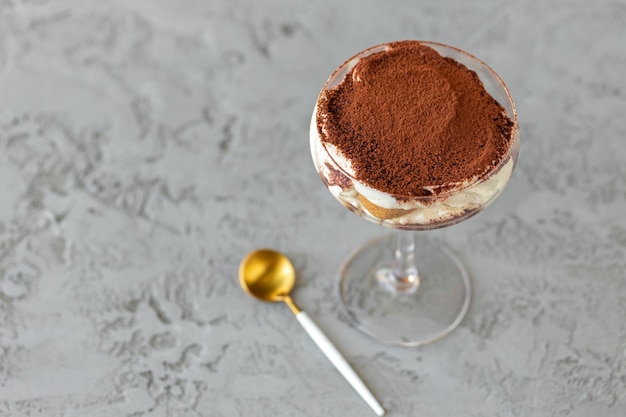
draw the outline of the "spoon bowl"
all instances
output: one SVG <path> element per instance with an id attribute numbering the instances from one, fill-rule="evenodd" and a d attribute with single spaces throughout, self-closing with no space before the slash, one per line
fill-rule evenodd
<path id="1" fill-rule="evenodd" d="M 251 295 L 263 301 L 268 301 L 273 302 L 284 301 L 293 287 L 295 282 L 295 271 L 292 264 L 286 256 L 281 253 L 268 249 L 260 249 L 252 252 L 245 257 L 241 263 L 239 270 L 239 277 L 242 288 Z"/>

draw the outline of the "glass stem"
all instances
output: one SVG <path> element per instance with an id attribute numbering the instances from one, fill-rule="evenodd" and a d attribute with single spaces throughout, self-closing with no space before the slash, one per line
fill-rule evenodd
<path id="1" fill-rule="evenodd" d="M 416 290 L 419 285 L 420 281 L 415 259 L 415 232 L 403 231 L 396 231 L 396 246 L 394 252 L 394 257 L 392 265 L 392 276 L 394 281 L 393 285 L 398 291 L 407 292 L 412 292 Z"/>

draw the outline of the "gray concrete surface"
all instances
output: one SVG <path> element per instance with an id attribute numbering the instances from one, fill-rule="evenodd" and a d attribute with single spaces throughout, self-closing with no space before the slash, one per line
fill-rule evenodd
<path id="1" fill-rule="evenodd" d="M 206 416 L 371 416 L 371 411 L 329 365 L 284 305 L 265 305 L 248 298 L 237 286 L 237 266 L 246 252 L 262 246 L 278 248 L 292 257 L 299 273 L 294 299 L 320 324 L 394 416 L 623 417 L 626 413 L 626 16 L 624 1 L 315 1 L 164 1 L 2 0 L 0 8 L 0 416 Z M 336 274 L 342 259 L 362 242 L 387 232 L 345 211 L 324 188 L 313 169 L 308 148 L 308 122 L 317 93 L 329 73 L 348 56 L 375 43 L 408 38 L 434 40 L 458 46 L 487 61 L 510 86 L 521 120 L 521 154 L 513 179 L 496 204 L 465 223 L 432 233 L 452 247 L 468 266 L 475 286 L 473 304 L 461 327 L 437 344 L 411 349 L 381 346 L 352 328 L 340 312 L 335 296 Z"/>

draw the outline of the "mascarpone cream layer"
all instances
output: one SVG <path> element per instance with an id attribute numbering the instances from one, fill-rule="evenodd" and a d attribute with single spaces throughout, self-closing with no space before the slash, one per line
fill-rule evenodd
<path id="1" fill-rule="evenodd" d="M 510 157 L 506 164 L 497 172 L 485 180 L 469 186 L 470 180 L 457 185 L 458 191 L 447 191 L 445 197 L 428 199 L 398 200 L 392 195 L 375 189 L 360 181 L 354 180 L 355 172 L 350 161 L 335 146 L 328 144 L 324 145 L 318 133 L 316 115 L 317 109 L 314 110 L 310 126 L 310 144 L 312 157 L 319 175 L 325 179 L 330 192 L 341 202 L 365 213 L 384 224 L 408 226 L 413 225 L 429 225 L 448 222 L 468 212 L 480 209 L 489 204 L 505 187 L 512 173 L 515 161 Z M 406 213 L 396 217 L 383 219 L 379 218 L 364 206 L 359 199 L 359 195 L 380 208 L 391 210 L 406 210 Z M 336 180 L 337 174 L 345 177 L 340 186 Z M 339 173 L 346 172 L 351 178 Z"/>

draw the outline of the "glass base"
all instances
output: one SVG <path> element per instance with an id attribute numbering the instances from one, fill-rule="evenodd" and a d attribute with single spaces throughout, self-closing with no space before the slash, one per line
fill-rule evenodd
<path id="1" fill-rule="evenodd" d="M 343 263 L 340 273 L 340 299 L 345 311 L 358 328 L 375 339 L 386 344 L 406 346 L 419 346 L 433 342 L 445 336 L 458 326 L 468 310 L 471 297 L 471 286 L 468 274 L 460 261 L 451 251 L 441 244 L 416 236 L 414 257 L 417 268 L 417 275 L 408 279 L 396 276 L 394 265 L 394 253 L 396 249 L 397 237 L 392 235 L 370 241 L 355 252 Z M 413 233 L 403 231 L 396 233 Z"/>

